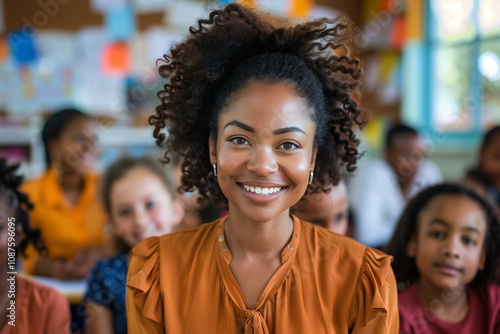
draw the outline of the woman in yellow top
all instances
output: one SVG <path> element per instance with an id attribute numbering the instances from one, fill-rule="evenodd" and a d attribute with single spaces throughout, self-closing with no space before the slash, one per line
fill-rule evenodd
<path id="1" fill-rule="evenodd" d="M 92 170 L 96 156 L 96 132 L 92 119 L 78 110 L 65 109 L 50 116 L 45 123 L 42 133 L 48 168 L 42 176 L 24 183 L 22 189 L 34 204 L 34 210 L 30 213 L 32 226 L 40 230 L 48 251 L 45 257 L 38 257 L 32 248 L 27 250 L 27 258 L 24 263 L 27 274 L 43 275 L 63 279 L 81 279 L 86 277 L 94 262 L 102 254 L 106 240 L 104 229 L 106 217 L 98 199 L 98 177 Z"/>
<path id="2" fill-rule="evenodd" d="M 158 71 L 169 81 L 160 93 L 161 103 L 151 121 L 158 142 L 183 155 L 183 190 L 197 189 L 201 195 L 209 199 L 227 200 L 229 213 L 227 217 L 191 230 L 147 239 L 134 248 L 128 276 L 126 301 L 129 333 L 256 333 L 261 334 L 398 333 L 398 317 L 396 284 L 391 268 L 391 257 L 320 227 L 306 223 L 290 215 L 290 209 L 306 192 L 322 191 L 322 185 L 339 182 L 339 165 L 345 162 L 350 171 L 356 166 L 358 141 L 353 132 L 355 124 L 362 125 L 363 117 L 349 94 L 359 85 L 362 73 L 359 61 L 349 56 L 336 57 L 332 50 L 343 48 L 348 52 L 353 29 L 348 22 L 319 20 L 293 26 L 273 27 L 267 18 L 238 4 L 230 4 L 222 10 L 212 12 L 209 19 L 199 21 L 199 27 L 190 29 L 191 36 L 171 50 Z"/>

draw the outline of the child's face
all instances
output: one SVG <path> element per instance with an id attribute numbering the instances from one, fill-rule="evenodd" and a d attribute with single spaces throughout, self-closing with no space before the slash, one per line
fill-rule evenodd
<path id="1" fill-rule="evenodd" d="M 219 186 L 229 202 L 230 209 L 251 221 L 269 221 L 275 218 L 300 200 L 307 187 L 310 170 L 314 168 L 315 152 L 313 145 L 316 125 L 309 115 L 307 101 L 293 89 L 283 83 L 267 84 L 256 82 L 243 89 L 224 111 L 219 115 L 217 139 L 210 137 L 210 146 L 211 162 L 217 164 Z"/>
<path id="2" fill-rule="evenodd" d="M 131 170 L 127 173 L 113 185 L 110 193 L 111 211 L 112 218 L 115 234 L 131 247 L 135 246 L 142 240 L 150 236 L 167 234 L 171 232 L 174 226 L 179 223 L 183 215 L 183 208 L 179 201 L 173 201 L 160 177 L 156 175 L 148 169 L 144 167 L 138 167 Z"/>
<path id="3" fill-rule="evenodd" d="M 418 228 L 417 237 L 408 244 L 408 256 L 415 256 L 416 265 L 420 275 L 420 279 L 439 289 L 451 289 L 463 286 L 470 283 L 476 275 L 478 270 L 483 268 L 486 255 L 484 244 L 487 227 L 486 218 L 480 206 L 473 200 L 465 196 L 453 195 L 440 195 L 431 200 L 418 217 Z"/>
<path id="4" fill-rule="evenodd" d="M 346 235 L 348 227 L 348 216 L 349 204 L 345 186 L 343 184 L 336 187 L 332 187 L 329 194 L 323 192 L 307 196 L 307 202 L 302 203 L 300 202 L 294 207 L 295 211 L 293 213 L 303 220 L 319 225 L 328 229 L 333 232 L 343 235 Z"/>
<path id="5" fill-rule="evenodd" d="M 81 117 L 74 120 L 63 130 L 58 139 L 53 141 L 49 144 L 51 157 L 56 162 L 70 169 L 82 174 L 85 174 L 92 170 L 97 157 L 96 132 L 92 121 L 84 117 Z"/>

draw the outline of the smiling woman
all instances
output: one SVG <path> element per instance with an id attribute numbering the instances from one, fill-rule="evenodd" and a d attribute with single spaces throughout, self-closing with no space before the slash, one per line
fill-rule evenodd
<path id="1" fill-rule="evenodd" d="M 160 74 L 169 81 L 159 93 L 161 103 L 150 119 L 158 144 L 167 146 L 167 153 L 175 151 L 184 156 L 182 186 L 183 191 L 197 190 L 205 199 L 225 201 L 229 209 L 229 216 L 193 230 L 147 239 L 134 249 L 127 282 L 127 312 L 129 333 L 398 333 L 396 284 L 390 266 L 391 258 L 381 252 L 370 249 L 352 240 L 304 222 L 290 214 L 290 209 L 304 194 L 327 191 L 326 185 L 339 183 L 339 167 L 344 163 L 348 170 L 354 170 L 358 155 L 354 126 L 363 126 L 363 115 L 350 95 L 359 85 L 362 73 L 359 61 L 350 55 L 349 45 L 355 36 L 349 22 L 340 18 L 334 23 L 324 19 L 291 26 L 273 26 L 267 16 L 237 4 L 230 4 L 222 10 L 212 12 L 209 19 L 199 21 L 198 28 L 191 28 L 189 38 L 172 49 L 159 68 Z M 336 56 L 336 49 L 342 49 L 343 56 Z"/>

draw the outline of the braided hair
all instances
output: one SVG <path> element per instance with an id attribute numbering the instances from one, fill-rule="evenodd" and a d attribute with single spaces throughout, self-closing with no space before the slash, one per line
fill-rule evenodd
<path id="1" fill-rule="evenodd" d="M 7 200 L 7 206 L 13 208 L 16 220 L 16 222 L 21 224 L 23 234 L 17 247 L 17 251 L 26 257 L 25 251 L 28 245 L 32 243 L 37 251 L 45 253 L 46 249 L 41 237 L 40 230 L 30 228 L 30 224 L 28 211 L 32 209 L 33 205 L 29 200 L 27 195 L 19 191 L 19 187 L 21 184 L 23 178 L 15 173 L 20 164 L 8 164 L 6 158 L 0 157 L 0 193 L 5 193 Z"/>

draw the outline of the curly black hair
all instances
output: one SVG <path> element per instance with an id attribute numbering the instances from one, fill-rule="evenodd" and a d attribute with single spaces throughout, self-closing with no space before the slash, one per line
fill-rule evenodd
<path id="1" fill-rule="evenodd" d="M 452 195 L 465 196 L 476 202 L 482 209 L 485 215 L 487 223 L 487 231 L 485 239 L 484 246 L 487 252 L 485 265 L 483 270 L 479 271 L 471 284 L 474 285 L 483 285 L 494 282 L 500 283 L 500 222 L 497 214 L 488 201 L 472 189 L 460 184 L 444 183 L 426 188 L 416 195 L 408 204 L 399 220 L 391 240 L 387 245 L 385 251 L 389 254 L 394 256 L 393 269 L 401 291 L 419 279 L 419 274 L 414 258 L 407 256 L 407 245 L 411 238 L 417 234 L 418 222 L 419 216 L 423 209 L 436 197 L 442 195 Z"/>
<path id="2" fill-rule="evenodd" d="M 198 190 L 202 198 L 213 200 L 225 200 L 211 167 L 209 155 L 209 135 L 216 137 L 218 115 L 238 92 L 256 80 L 267 83 L 286 82 L 305 98 L 312 110 L 311 118 L 316 122 L 315 143 L 318 149 L 314 173 L 315 179 L 308 189 L 309 193 L 325 191 L 324 184 L 337 184 L 340 179 L 340 167 L 345 164 L 348 171 L 354 171 L 358 158 L 358 141 L 353 128 L 365 126 L 366 117 L 352 97 L 360 85 L 363 72 L 360 60 L 349 55 L 358 31 L 349 20 L 341 15 L 334 20 L 324 19 L 315 20 L 293 26 L 274 20 L 256 10 L 233 3 L 222 9 L 211 12 L 208 19 L 198 20 L 198 27 L 189 28 L 190 37 L 172 48 L 168 54 L 158 61 L 160 75 L 168 81 L 158 94 L 161 104 L 157 106 L 155 114 L 148 120 L 153 127 L 157 145 L 166 147 L 165 160 L 169 162 L 169 152 L 174 151 L 183 156 L 181 190 L 186 191 Z"/>
<path id="3" fill-rule="evenodd" d="M 29 201 L 28 196 L 18 190 L 23 178 L 22 176 L 16 175 L 16 171 L 20 164 L 8 164 L 6 158 L 0 157 L 0 193 L 5 193 L 8 207 L 13 207 L 16 221 L 16 223 L 21 223 L 23 234 L 17 247 L 17 251 L 21 254 L 26 257 L 25 251 L 30 242 L 34 245 L 36 250 L 43 253 L 47 250 L 41 238 L 40 230 L 30 228 L 30 224 L 28 210 L 33 209 L 33 204 Z"/>

